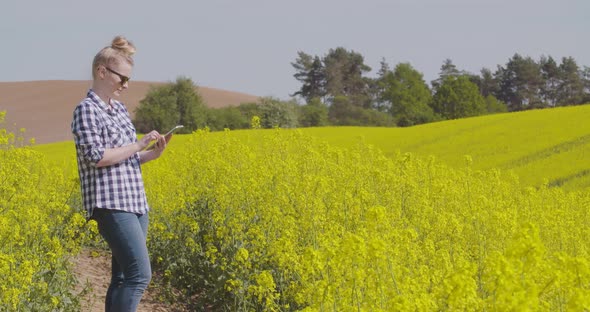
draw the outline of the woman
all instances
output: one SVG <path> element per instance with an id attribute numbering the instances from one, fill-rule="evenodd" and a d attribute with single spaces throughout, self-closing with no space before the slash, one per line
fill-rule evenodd
<path id="1" fill-rule="evenodd" d="M 128 83 L 134 63 L 132 57 L 135 51 L 134 45 L 123 37 L 119 36 L 114 38 L 111 45 L 99 51 L 92 64 L 93 84 L 86 97 L 75 109 L 71 126 L 75 141 L 83 204 L 88 217 L 97 221 L 99 232 L 108 244 L 112 252 L 112 279 L 106 295 L 105 311 L 136 311 L 141 298 L 151 279 L 151 268 L 146 243 L 149 209 L 144 189 L 140 164 L 159 158 L 166 147 L 166 139 L 156 131 L 152 131 L 138 140 L 128 112 L 124 105 L 115 99 L 128 88 Z M 156 141 L 153 148 L 146 150 L 151 141 Z"/>

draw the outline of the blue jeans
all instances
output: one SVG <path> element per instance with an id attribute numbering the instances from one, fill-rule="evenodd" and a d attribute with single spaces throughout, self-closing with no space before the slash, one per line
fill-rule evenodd
<path id="1" fill-rule="evenodd" d="M 102 209 L 94 209 L 92 218 L 97 221 L 99 232 L 108 244 L 112 252 L 112 273 L 111 282 L 106 295 L 105 312 L 135 312 L 145 290 L 151 279 L 151 267 L 146 243 L 147 231 L 149 221 L 148 214 L 140 215 L 122 211 Z"/>

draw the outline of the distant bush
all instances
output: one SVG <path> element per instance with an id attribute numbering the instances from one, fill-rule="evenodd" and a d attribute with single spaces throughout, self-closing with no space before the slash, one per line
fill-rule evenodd
<path id="1" fill-rule="evenodd" d="M 258 104 L 258 107 L 260 114 L 262 128 L 272 128 L 276 127 L 287 128 L 294 128 L 298 126 L 298 108 L 296 102 L 286 102 L 270 97 L 262 98 Z"/>
<path id="2" fill-rule="evenodd" d="M 217 131 L 226 129 L 245 129 L 249 127 L 250 121 L 247 116 L 243 114 L 239 107 L 223 107 L 225 108 L 213 109 L 209 109 L 207 115 L 207 121 L 206 123 L 210 130 Z"/>
<path id="3" fill-rule="evenodd" d="M 442 80 L 441 84 L 438 88 L 430 104 L 434 112 L 446 119 L 455 119 L 482 115 L 486 110 L 486 104 L 485 100 L 481 95 L 476 84 L 470 81 L 467 76 L 449 76 Z M 498 106 L 492 103 L 494 111 Z"/>
<path id="4" fill-rule="evenodd" d="M 320 98 L 313 98 L 310 102 L 300 108 L 299 122 L 300 126 L 307 127 L 321 126 L 325 126 L 329 124 L 328 115 L 328 106 L 321 102 Z"/>
<path id="5" fill-rule="evenodd" d="M 277 127 L 284 128 L 311 127 L 319 127 L 333 125 L 374 126 L 396 126 L 396 120 L 388 113 L 362 107 L 352 102 L 349 97 L 343 96 L 335 97 L 330 106 L 322 102 L 319 98 L 315 98 L 305 105 L 300 105 L 294 101 L 284 101 L 271 97 L 264 97 L 255 103 L 243 103 L 236 107 L 228 107 L 208 110 L 206 125 L 212 131 L 222 130 L 226 128 L 233 130 L 250 128 L 250 121 L 255 116 L 260 117 L 260 127 L 268 129 Z"/>
<path id="6" fill-rule="evenodd" d="M 487 113 L 491 114 L 498 113 L 503 113 L 508 111 L 508 110 L 507 106 L 492 95 L 489 95 L 484 99 Z"/>
<path id="7" fill-rule="evenodd" d="M 140 101 L 140 104 L 135 113 L 135 124 L 137 131 L 144 133 L 154 130 L 165 131 L 179 124 L 184 125 L 184 128 L 180 129 L 178 133 L 189 133 L 201 127 L 205 127 L 207 116 L 207 109 L 201 96 L 198 92 L 195 85 L 190 78 L 179 77 L 176 82 L 152 88 L 148 93 L 145 98 Z"/>
<path id="8" fill-rule="evenodd" d="M 387 113 L 361 107 L 352 103 L 348 97 L 343 96 L 339 96 L 334 98 L 333 102 L 329 109 L 329 119 L 331 124 L 345 126 L 343 125 L 356 126 L 395 126 L 395 120 L 391 115 Z"/>
<path id="9" fill-rule="evenodd" d="M 222 130 L 226 128 L 234 130 L 237 129 L 246 129 L 250 128 L 250 122 L 254 116 L 260 117 L 260 126 L 263 128 L 272 128 L 276 127 L 285 128 L 294 128 L 298 126 L 300 108 L 295 102 L 285 101 L 270 97 L 260 98 L 258 103 L 244 103 L 236 107 L 229 107 L 209 110 L 206 123 L 210 130 Z"/>

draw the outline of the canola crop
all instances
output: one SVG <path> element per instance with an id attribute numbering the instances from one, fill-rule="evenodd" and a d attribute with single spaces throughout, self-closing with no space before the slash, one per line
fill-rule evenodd
<path id="1" fill-rule="evenodd" d="M 548 110 L 521 114 L 504 114 L 402 129 L 329 128 L 297 130 L 256 130 L 214 133 L 203 130 L 186 136 L 175 136 L 162 158 L 144 165 L 143 171 L 151 210 L 148 244 L 160 289 L 176 302 L 188 303 L 193 310 L 232 311 L 590 311 L 589 213 L 590 195 L 585 190 L 583 158 L 587 144 L 585 128 L 568 123 L 569 131 L 554 132 L 549 124 L 540 139 L 534 126 L 518 130 L 529 134 L 522 136 L 506 133 L 516 119 L 538 125 L 552 113 Z M 48 158 L 28 148 L 13 148 L 19 144 L 15 136 L 2 131 L 0 140 L 0 311 L 75 311 L 76 300 L 71 291 L 71 269 L 63 260 L 77 253 L 87 236 L 96 235 L 93 221 L 85 227 L 76 208 L 75 161 L 72 143 L 38 148 L 58 151 Z M 555 110 L 554 123 L 590 112 L 584 107 Z M 349 139 L 358 132 L 379 133 L 363 140 Z M 322 140 L 307 134 L 321 131 Z M 48 164 L 57 162 L 62 170 Z"/>
<path id="2" fill-rule="evenodd" d="M 85 228 L 85 221 L 82 215 L 69 205 L 74 202 L 75 192 L 78 187 L 72 180 L 64 177 L 60 168 L 49 165 L 43 154 L 22 146 L 19 135 L 0 129 L 0 311 L 79 311 L 80 304 L 73 288 L 75 282 L 70 263 L 71 255 L 76 254 L 87 237 L 88 232 Z M 0 125 L 6 113 L 0 111 Z"/>
<path id="3" fill-rule="evenodd" d="M 346 148 L 360 137 L 367 143 L 377 146 L 388 156 L 394 156 L 397 151 L 408 152 L 418 155 L 433 155 L 440 161 L 454 168 L 464 167 L 463 155 L 470 155 L 474 160 L 473 169 L 498 169 L 514 172 L 524 185 L 540 186 L 548 180 L 549 186 L 557 186 L 565 190 L 580 190 L 590 188 L 590 168 L 586 160 L 590 152 L 590 125 L 587 121 L 590 117 L 590 105 L 580 105 L 482 116 L 424 124 L 407 128 L 345 127 L 304 128 L 304 133 L 320 137 L 332 144 Z"/>
<path id="4" fill-rule="evenodd" d="M 145 166 L 144 174 L 151 210 L 149 245 L 154 269 L 161 273 L 164 287 L 177 299 L 214 310 L 239 311 L 578 311 L 590 309 L 589 216 L 590 195 L 585 192 L 566 192 L 553 186 L 526 187 L 513 175 L 497 170 L 475 170 L 470 157 L 465 157 L 462 168 L 449 168 L 433 159 L 402 153 L 386 156 L 374 146 L 357 143 L 347 148 L 335 147 L 298 131 L 270 130 L 252 130 L 212 134 L 200 130 L 184 140 L 173 140 L 162 158 Z"/>

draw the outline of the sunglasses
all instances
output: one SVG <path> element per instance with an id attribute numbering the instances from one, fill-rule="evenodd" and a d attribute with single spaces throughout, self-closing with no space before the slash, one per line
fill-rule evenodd
<path id="1" fill-rule="evenodd" d="M 117 72 L 108 67 L 105 66 L 106 69 L 110 72 L 116 75 L 120 78 L 120 82 L 121 86 L 125 85 L 130 79 L 130 77 L 128 77 Z"/>

